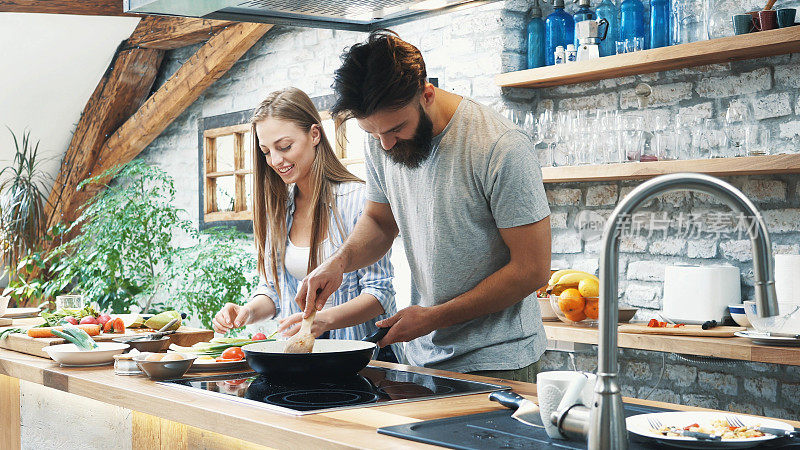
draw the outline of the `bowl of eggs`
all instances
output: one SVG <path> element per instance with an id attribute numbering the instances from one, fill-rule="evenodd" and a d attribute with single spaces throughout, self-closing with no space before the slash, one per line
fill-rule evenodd
<path id="1" fill-rule="evenodd" d="M 174 352 L 168 353 L 144 353 L 134 356 L 133 360 L 138 366 L 149 378 L 158 380 L 182 377 L 193 363 L 196 357 Z"/>

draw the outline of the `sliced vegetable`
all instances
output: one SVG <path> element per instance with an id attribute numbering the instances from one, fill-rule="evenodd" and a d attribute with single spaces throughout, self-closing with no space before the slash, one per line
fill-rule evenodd
<path id="1" fill-rule="evenodd" d="M 266 340 L 267 338 L 265 334 L 260 332 L 259 333 L 255 333 L 251 338 L 251 340 L 255 341 L 262 340 Z"/>
<path id="2" fill-rule="evenodd" d="M 64 327 L 40 327 L 38 328 L 31 328 L 27 330 L 27 336 L 34 338 L 51 338 L 56 336 L 51 332 L 54 330 L 63 331 Z M 100 334 L 100 325 L 94 324 L 86 324 L 74 326 L 81 329 L 86 332 L 90 336 L 95 336 Z"/>
<path id="3" fill-rule="evenodd" d="M 119 318 L 115 318 L 113 321 L 113 332 L 121 334 L 125 333 L 125 327 L 123 319 Z"/>
<path id="4" fill-rule="evenodd" d="M 113 332 L 114 322 L 113 320 L 108 320 L 102 327 L 102 329 L 104 333 L 109 333 Z"/>

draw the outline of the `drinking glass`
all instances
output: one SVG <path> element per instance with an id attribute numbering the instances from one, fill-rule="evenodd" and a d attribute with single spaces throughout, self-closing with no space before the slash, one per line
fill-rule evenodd
<path id="1" fill-rule="evenodd" d="M 84 299 L 83 295 L 60 295 L 56 297 L 56 309 L 60 309 L 79 310 L 84 307 Z"/>
<path id="2" fill-rule="evenodd" d="M 759 128 L 757 124 L 751 124 L 746 131 L 746 143 L 747 155 L 751 156 L 766 155 L 770 153 L 769 149 L 770 145 L 770 138 L 771 134 L 768 128 Z"/>
<path id="3" fill-rule="evenodd" d="M 541 137 L 542 141 L 547 145 L 545 152 L 544 159 L 547 166 L 555 166 L 554 155 L 554 149 L 557 138 L 557 129 L 554 113 L 549 109 L 544 111 L 539 115 L 539 119 L 537 123 L 537 132 Z"/>
<path id="4" fill-rule="evenodd" d="M 624 41 L 615 41 L 616 54 L 622 54 L 626 53 L 626 42 Z"/>

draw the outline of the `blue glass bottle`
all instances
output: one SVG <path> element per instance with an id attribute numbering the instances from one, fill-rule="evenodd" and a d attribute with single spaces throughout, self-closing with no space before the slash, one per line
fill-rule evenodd
<path id="1" fill-rule="evenodd" d="M 545 24 L 542 18 L 542 10 L 538 3 L 539 0 L 535 0 L 533 5 L 529 12 L 529 21 L 527 25 L 527 69 L 545 66 Z"/>
<path id="2" fill-rule="evenodd" d="M 599 19 L 605 19 L 609 22 L 606 38 L 600 42 L 599 51 L 601 57 L 613 55 L 616 53 L 616 48 L 615 43 L 618 39 L 619 35 L 619 23 L 616 6 L 612 0 L 604 0 L 596 7 L 596 14 Z"/>
<path id="3" fill-rule="evenodd" d="M 590 9 L 590 0 L 578 0 L 578 4 L 579 6 L 578 10 L 574 13 L 573 18 L 575 24 L 583 21 L 590 20 L 594 20 L 596 16 L 595 12 Z M 576 34 L 574 41 L 575 48 L 579 47 L 578 39 Z"/>
<path id="4" fill-rule="evenodd" d="M 620 40 L 624 41 L 628 39 L 639 38 L 646 38 L 644 19 L 644 7 L 641 0 L 623 0 L 620 6 Z"/>
<path id="5" fill-rule="evenodd" d="M 670 41 L 670 0 L 651 0 L 650 5 L 650 15 L 649 34 L 650 48 L 656 48 L 668 46 Z"/>
<path id="6" fill-rule="evenodd" d="M 564 0 L 554 0 L 553 5 L 556 10 L 546 18 L 545 25 L 545 57 L 547 65 L 554 65 L 554 53 L 557 46 L 561 46 L 565 47 L 569 44 L 574 44 L 574 21 L 572 15 L 564 11 Z"/>

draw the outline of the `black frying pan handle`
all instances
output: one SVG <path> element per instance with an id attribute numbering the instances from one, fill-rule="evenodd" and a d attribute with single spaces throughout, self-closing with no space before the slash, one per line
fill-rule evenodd
<path id="1" fill-rule="evenodd" d="M 489 398 L 490 400 L 495 401 L 508 408 L 515 410 L 521 406 L 522 402 L 526 400 L 525 398 L 514 392 L 509 390 L 510 391 L 497 391 L 490 393 Z"/>
<path id="2" fill-rule="evenodd" d="M 387 327 L 381 328 L 379 327 L 377 331 L 370 335 L 363 338 L 362 341 L 376 343 L 386 336 L 391 327 Z"/>

